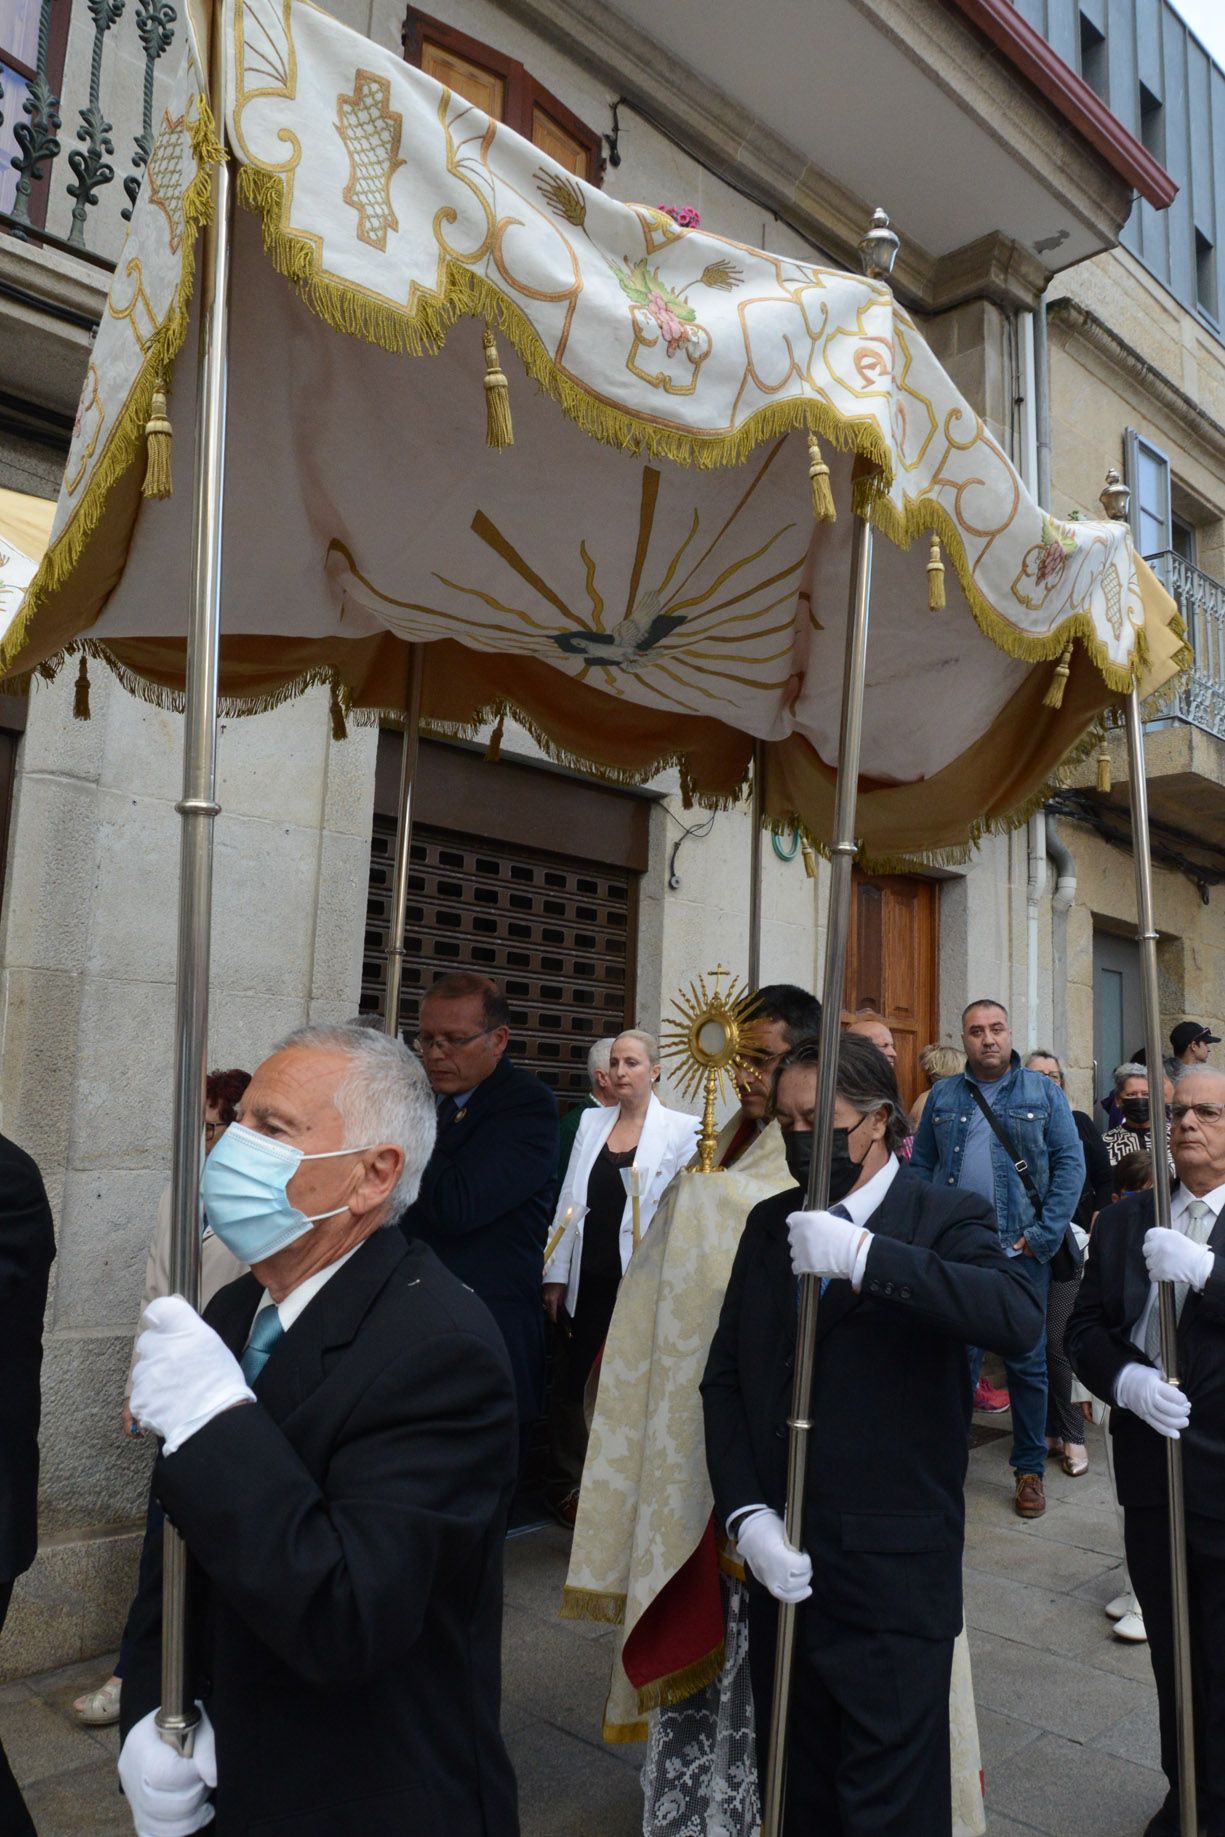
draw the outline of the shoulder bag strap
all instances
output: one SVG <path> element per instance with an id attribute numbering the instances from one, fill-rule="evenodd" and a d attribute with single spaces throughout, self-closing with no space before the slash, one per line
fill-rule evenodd
<path id="1" fill-rule="evenodd" d="M 998 1117 L 993 1107 L 984 1097 L 976 1084 L 967 1080 L 967 1085 L 971 1096 L 993 1132 L 1004 1148 L 1030 1202 L 1036 1222 L 1041 1223 L 1043 1215 L 1042 1202 L 1027 1162 L 1018 1156 L 1014 1143 Z"/>

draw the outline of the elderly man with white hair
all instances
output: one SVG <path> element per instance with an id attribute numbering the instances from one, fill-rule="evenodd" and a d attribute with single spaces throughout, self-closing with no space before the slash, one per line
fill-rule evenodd
<path id="1" fill-rule="evenodd" d="M 157 1735 L 162 1578 L 154 1576 L 133 1605 L 127 1631 L 134 1659 L 123 1683 L 120 1775 L 140 1837 L 182 1837 L 214 1820 L 226 1837 L 277 1831 L 308 1837 L 513 1837 L 518 1830 L 515 1781 L 499 1732 L 502 1533 L 518 1456 L 514 1394 L 505 1350 L 487 1309 L 426 1249 L 390 1227 L 414 1197 L 435 1137 L 435 1101 L 423 1071 L 401 1041 L 349 1025 L 307 1027 L 289 1036 L 255 1072 L 233 1124 L 206 1163 L 201 1195 L 212 1229 L 252 1271 L 218 1293 L 202 1318 L 178 1296 L 155 1301 L 145 1312 L 130 1397 L 134 1416 L 163 1440 L 152 1488 L 186 1541 L 189 1558 L 189 1692 L 202 1712 L 192 1757 L 183 1759 Z"/>

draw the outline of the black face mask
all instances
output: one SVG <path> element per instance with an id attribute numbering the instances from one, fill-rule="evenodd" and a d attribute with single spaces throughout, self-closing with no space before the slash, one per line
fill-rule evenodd
<path id="1" fill-rule="evenodd" d="M 862 1172 L 862 1163 L 852 1157 L 849 1150 L 849 1137 L 866 1121 L 866 1117 L 852 1129 L 834 1128 L 833 1133 L 830 1179 L 829 1205 L 837 1204 L 853 1189 Z M 789 1172 L 798 1185 L 807 1193 L 813 1149 L 813 1130 L 794 1131 L 788 1130 L 783 1135 L 785 1156 Z"/>
<path id="2" fill-rule="evenodd" d="M 1142 1098 L 1134 1097 L 1121 1100 L 1120 1108 L 1125 1120 L 1132 1125 L 1147 1127 L 1150 1122 L 1150 1100 L 1146 1097 Z"/>

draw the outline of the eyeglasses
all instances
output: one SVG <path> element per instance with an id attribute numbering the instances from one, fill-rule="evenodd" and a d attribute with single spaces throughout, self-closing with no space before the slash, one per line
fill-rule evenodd
<path id="1" fill-rule="evenodd" d="M 204 1125 L 204 1136 L 210 1141 L 216 1136 L 225 1131 L 228 1125 L 223 1122 L 206 1121 Z"/>
<path id="2" fill-rule="evenodd" d="M 424 1056 L 435 1050 L 446 1051 L 459 1050 L 491 1032 L 492 1028 L 485 1028 L 467 1036 L 459 1037 L 447 1035 L 419 1034 L 413 1039 L 413 1046 L 420 1056 Z"/>
<path id="3" fill-rule="evenodd" d="M 1183 1123 L 1188 1116 L 1193 1115 L 1200 1121 L 1206 1123 L 1218 1123 L 1225 1114 L 1225 1104 L 1208 1102 L 1192 1104 L 1174 1104 L 1170 1106 L 1169 1115 L 1172 1124 Z"/>

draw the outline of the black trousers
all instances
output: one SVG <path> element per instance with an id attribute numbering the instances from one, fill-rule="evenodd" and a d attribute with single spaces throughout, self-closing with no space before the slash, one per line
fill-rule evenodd
<path id="1" fill-rule="evenodd" d="M 952 1825 L 949 1705 L 953 1642 L 860 1628 L 830 1618 L 813 1598 L 797 1610 L 784 1829 L 785 1837 L 938 1837 L 949 1837 Z M 752 1586 L 750 1602 L 749 1656 L 757 1735 L 759 1779 L 764 1780 L 770 1729 L 778 1606 L 765 1590 Z"/>
<path id="2" fill-rule="evenodd" d="M 1199 1819 L 1210 1837 L 1225 1837 L 1225 1522 L 1187 1512 L 1188 1573 Z M 1175 1795 L 1178 1782 L 1177 1720 L 1174 1678 L 1172 1596 L 1167 1512 L 1163 1509 L 1145 1510 L 1128 1509 L 1125 1513 L 1125 1548 L 1129 1574 L 1143 1612 L 1158 1700 L 1162 1768 Z"/>
<path id="3" fill-rule="evenodd" d="M 35 1827 L 20 1792 L 5 1755 L 2 1744 L 0 1744 L 0 1831 L 7 1837 L 36 1837 Z M 0 1632 L 2 1632 L 14 1586 L 13 1581 L 0 1581 Z"/>

